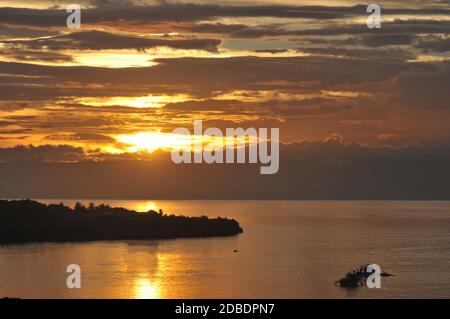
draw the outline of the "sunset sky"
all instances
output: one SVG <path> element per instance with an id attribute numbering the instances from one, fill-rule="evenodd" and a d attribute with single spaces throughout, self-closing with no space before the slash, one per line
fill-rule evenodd
<path id="1" fill-rule="evenodd" d="M 205 127 L 280 127 L 280 137 L 286 148 L 297 154 L 315 153 L 362 152 L 397 154 L 424 158 L 449 157 L 450 121 L 450 4 L 444 0 L 377 1 L 382 10 L 382 29 L 367 29 L 366 4 L 356 0 L 318 1 L 221 1 L 219 5 L 209 1 L 83 0 L 71 1 L 0 0 L 0 162 L 37 160 L 48 162 L 71 162 L 142 158 L 159 147 L 166 147 L 179 141 L 169 133 L 176 127 L 192 128 L 193 119 L 203 119 Z M 66 5 L 75 2 L 82 6 L 81 30 L 66 28 Z"/>

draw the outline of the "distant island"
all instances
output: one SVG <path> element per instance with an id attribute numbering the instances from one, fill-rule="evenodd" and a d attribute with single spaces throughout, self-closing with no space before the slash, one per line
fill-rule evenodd
<path id="1" fill-rule="evenodd" d="M 121 208 L 113 208 L 104 204 L 97 206 L 91 204 L 87 207 L 77 203 L 74 208 L 59 204 L 46 205 L 33 200 L 0 200 L 0 244 L 39 242 L 74 242 L 108 240 L 140 240 L 204 237 L 223 236 L 232 236 L 244 232 L 237 221 L 233 219 L 224 218 L 194 217 L 167 215 L 161 211 L 138 212 Z"/>

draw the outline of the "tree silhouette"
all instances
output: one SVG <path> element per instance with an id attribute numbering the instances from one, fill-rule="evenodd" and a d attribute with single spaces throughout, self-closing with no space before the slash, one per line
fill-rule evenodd
<path id="1" fill-rule="evenodd" d="M 162 210 L 145 212 L 140 213 L 122 208 L 113 208 L 104 204 L 97 206 L 91 203 L 87 209 L 80 203 L 76 203 L 73 209 L 63 205 L 47 205 L 31 200 L 12 201 L 0 200 L 0 243 L 47 242 L 110 240 L 153 239 L 189 237 L 230 236 L 243 232 L 237 221 L 225 218 L 192 217 L 169 215 L 165 215 Z"/>

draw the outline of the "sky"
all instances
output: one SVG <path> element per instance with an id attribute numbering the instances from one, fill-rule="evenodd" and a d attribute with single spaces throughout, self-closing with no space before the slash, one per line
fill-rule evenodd
<path id="1" fill-rule="evenodd" d="M 381 29 L 369 29 L 366 24 L 368 15 L 365 2 L 351 0 L 329 1 L 222 1 L 218 4 L 208 1 L 83 0 L 69 1 L 0 0 L 0 163 L 65 163 L 150 160 L 180 140 L 170 132 L 177 127 L 192 128 L 194 120 L 202 119 L 205 127 L 279 128 L 283 154 L 290 159 L 319 158 L 325 160 L 360 158 L 450 160 L 450 88 L 450 2 L 445 0 L 378 0 L 382 12 Z M 68 29 L 66 6 L 75 2 L 81 6 L 81 29 Z"/>

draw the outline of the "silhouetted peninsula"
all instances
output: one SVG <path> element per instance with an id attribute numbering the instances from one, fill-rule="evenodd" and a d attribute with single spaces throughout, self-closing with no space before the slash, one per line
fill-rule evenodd
<path id="1" fill-rule="evenodd" d="M 242 229 L 236 220 L 218 217 L 211 219 L 205 216 L 197 217 L 166 215 L 161 211 L 157 212 L 151 210 L 143 213 L 121 208 L 113 208 L 107 205 L 95 206 L 91 203 L 88 208 L 78 203 L 73 209 L 62 204 L 56 205 L 47 205 L 31 200 L 0 200 L 0 244 L 36 242 L 72 242 L 106 240 L 137 240 L 205 237 L 222 236 L 231 236 L 241 233 Z"/>

